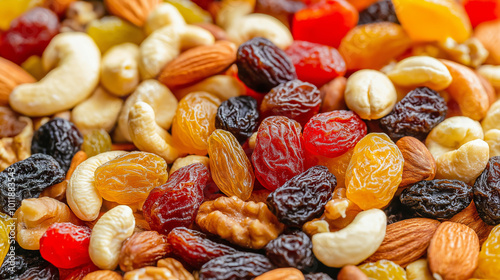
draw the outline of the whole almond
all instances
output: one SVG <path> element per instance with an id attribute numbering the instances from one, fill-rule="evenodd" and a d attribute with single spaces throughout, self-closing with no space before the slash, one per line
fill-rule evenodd
<path id="1" fill-rule="evenodd" d="M 233 43 L 226 41 L 218 41 L 213 45 L 196 47 L 184 52 L 165 66 L 160 75 L 158 80 L 168 87 L 177 87 L 187 85 L 196 82 L 225 70 L 236 60 L 236 47 Z"/>
<path id="2" fill-rule="evenodd" d="M 472 203 L 466 208 L 451 218 L 449 221 L 463 224 L 471 228 L 475 231 L 478 236 L 480 245 L 487 239 L 490 233 L 493 228 L 493 226 L 487 224 L 480 218 L 475 206 L 474 202 L 470 202 Z"/>
<path id="3" fill-rule="evenodd" d="M 301 271 L 295 268 L 279 268 L 267 272 L 253 279 L 256 280 L 305 280 L 304 276 Z"/>
<path id="4" fill-rule="evenodd" d="M 158 260 L 164 257 L 169 251 L 168 243 L 165 236 L 155 231 L 145 231 L 143 232 L 135 233 L 123 243 L 119 257 L 119 264 L 122 271 L 129 271 L 147 266 L 154 266 Z"/>
<path id="5" fill-rule="evenodd" d="M 357 266 L 351 265 L 347 265 L 342 268 L 337 276 L 337 280 L 368 280 L 368 278 Z"/>
<path id="6" fill-rule="evenodd" d="M 416 138 L 410 136 L 406 136 L 398 140 L 396 144 L 402 153 L 404 160 L 402 179 L 399 187 L 405 187 L 423 180 L 433 180 L 436 173 L 436 164 L 432 155 L 424 144 Z"/>
<path id="7" fill-rule="evenodd" d="M 472 229 L 465 225 L 453 222 L 443 222 L 438 228 L 431 240 L 428 250 L 428 260 L 430 269 L 435 279 L 452 280 L 465 280 L 471 277 L 478 265 L 479 249 L 480 249 L 478 236 Z"/>
<path id="8" fill-rule="evenodd" d="M 85 276 L 82 280 L 119 280 L 123 279 L 121 275 L 118 273 L 114 271 L 108 270 L 99 270 L 90 273 Z"/>
<path id="9" fill-rule="evenodd" d="M 440 224 L 440 222 L 436 220 L 424 218 L 413 218 L 394 223 L 387 226 L 386 230 L 386 234 L 382 243 L 375 253 L 368 258 L 365 262 L 375 262 L 384 259 L 389 260 L 403 267 L 405 267 L 412 262 L 424 255 L 429 245 L 430 241 L 436 230 Z"/>
<path id="10" fill-rule="evenodd" d="M 109 12 L 114 15 L 124 19 L 138 26 L 143 26 L 146 20 L 150 13 L 160 2 L 160 0 L 105 0 L 104 2 Z"/>
<path id="11" fill-rule="evenodd" d="M 32 83 L 36 82 L 35 78 L 34 78 L 27 72 L 22 68 L 16 64 L 6 59 L 0 57 L 0 106 L 7 105 L 9 104 L 9 96 L 13 89 L 17 86 L 24 83 Z"/>

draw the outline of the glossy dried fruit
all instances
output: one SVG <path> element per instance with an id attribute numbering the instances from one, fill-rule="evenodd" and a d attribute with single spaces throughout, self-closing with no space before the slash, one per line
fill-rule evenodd
<path id="1" fill-rule="evenodd" d="M 500 156 L 496 156 L 490 158 L 486 167 L 479 177 L 475 181 L 473 189 L 474 195 L 473 199 L 480 217 L 485 222 L 490 225 L 495 225 L 500 224 Z"/>
<path id="2" fill-rule="evenodd" d="M 306 280 L 333 280 L 328 274 L 320 272 L 316 273 L 311 273 L 304 275 L 305 279 Z"/>
<path id="3" fill-rule="evenodd" d="M 177 227 L 170 232 L 167 237 L 168 244 L 171 248 L 172 252 L 175 256 L 194 268 L 195 269 L 200 269 L 204 264 L 213 259 L 222 256 L 238 253 L 238 250 L 222 243 L 211 240 L 207 234 L 194 230 L 183 227 Z"/>
<path id="4" fill-rule="evenodd" d="M 490 233 L 486 241 L 482 246 L 479 255 L 478 262 L 478 266 L 476 272 L 474 273 L 474 277 L 485 279 L 496 279 L 500 273 L 500 266 L 498 265 L 500 262 L 500 248 L 498 245 L 500 242 L 500 225 L 496 225 Z"/>
<path id="5" fill-rule="evenodd" d="M 285 116 L 298 122 L 303 126 L 307 123 L 308 120 L 319 112 L 321 101 L 319 90 L 314 85 L 298 80 L 288 81 L 273 88 L 269 93 L 265 95 L 260 108 L 261 112 L 263 118 L 270 116 Z"/>
<path id="6" fill-rule="evenodd" d="M 281 235 L 277 238 L 269 242 L 264 249 L 265 249 L 267 258 L 275 265 L 278 267 L 294 267 L 303 271 L 310 271 L 316 263 L 312 250 L 312 243 L 309 237 L 303 231 L 296 231 L 291 233 Z"/>
<path id="7" fill-rule="evenodd" d="M 105 152 L 110 151 L 112 143 L 111 138 L 104 128 L 99 130 L 94 130 L 84 136 L 83 140 L 82 149 L 87 155 L 89 157 Z"/>
<path id="8" fill-rule="evenodd" d="M 236 97 L 233 97 L 221 103 L 217 110 L 215 121 L 215 128 L 229 131 L 237 138 L 240 143 L 246 141 L 254 132 L 257 128 L 258 122 L 260 116 L 256 100 L 249 96 L 240 96 Z"/>
<path id="9" fill-rule="evenodd" d="M 237 59 L 236 64 L 238 68 L 238 76 L 240 80 L 244 82 L 246 86 L 258 92 L 265 93 L 282 83 L 296 79 L 297 77 L 294 66 L 284 51 L 280 49 L 269 40 L 261 37 L 256 37 L 240 45 L 237 52 Z"/>
<path id="10" fill-rule="evenodd" d="M 204 264 L 200 271 L 199 276 L 199 280 L 250 280 L 274 268 L 273 264 L 269 260 L 269 259 L 262 255 L 253 253 L 236 253 L 238 254 L 227 255 L 216 258 Z"/>
<path id="11" fill-rule="evenodd" d="M 381 208 L 387 205 L 392 199 L 402 179 L 402 175 L 404 159 L 398 147 L 391 141 L 387 135 L 379 133 L 370 133 L 358 142 L 354 149 L 353 154 L 346 173 L 346 184 L 347 190 L 346 194 L 347 198 L 364 210 L 375 208 Z"/>
<path id="12" fill-rule="evenodd" d="M 107 162 L 96 169 L 94 175 L 94 185 L 104 199 L 122 204 L 131 204 L 144 201 L 147 197 L 152 189 L 165 183 L 168 179 L 167 164 L 164 159 L 152 153 L 140 152 L 132 152 L 117 157 Z"/>
<path id="13" fill-rule="evenodd" d="M 368 263 L 358 266 L 361 270 L 365 274 L 371 279 L 375 279 L 398 280 L 406 280 L 406 271 L 400 266 L 391 261 L 385 260 L 381 260 L 373 263 Z"/>
<path id="14" fill-rule="evenodd" d="M 122 271 L 130 271 L 148 266 L 155 266 L 157 262 L 171 252 L 166 236 L 154 231 L 147 230 L 145 231 L 137 232 L 124 241 L 120 250 L 118 263 Z"/>
<path id="15" fill-rule="evenodd" d="M 305 170 L 305 158 L 301 136 L 301 127 L 299 123 L 282 116 L 273 116 L 265 119 L 261 124 L 258 131 L 255 148 L 252 154 L 252 162 L 255 169 L 255 175 L 261 184 L 266 188 L 272 191 L 281 186 L 287 181 Z"/>
<path id="16" fill-rule="evenodd" d="M 203 191 L 210 177 L 209 171 L 206 166 L 200 163 L 196 163 L 184 167 L 174 172 L 166 183 L 152 190 L 146 200 L 143 206 L 143 214 L 151 229 L 167 235 L 172 229 L 182 226 L 189 227 L 194 222 L 198 209 L 203 201 Z"/>
<path id="17" fill-rule="evenodd" d="M 269 208 L 277 217 L 281 222 L 289 226 L 296 227 L 300 227 L 306 222 L 318 217 L 323 213 L 325 204 L 331 199 L 332 193 L 337 184 L 335 176 L 329 172 L 325 166 L 315 166 L 292 178 L 283 185 L 270 194 L 266 201 Z"/>
<path id="18" fill-rule="evenodd" d="M 401 202 L 409 211 L 413 216 L 431 218 L 441 220 L 450 218 L 464 209 L 471 203 L 473 194 L 472 187 L 463 182 L 458 180 L 438 179 L 427 181 L 422 181 L 407 188 L 402 192 L 400 198 Z"/>
<path id="19" fill-rule="evenodd" d="M 13 137 L 19 134 L 23 130 L 27 123 L 18 119 L 18 115 L 14 111 L 8 107 L 0 106 L 0 139 L 6 137 Z"/>
<path id="20" fill-rule="evenodd" d="M 41 154 L 35 154 L 24 160 L 18 162 L 8 167 L 0 173 L 0 210 L 8 215 L 13 216 L 14 212 L 19 208 L 23 199 L 38 197 L 43 190 L 48 187 L 63 181 L 65 176 L 65 172 L 60 167 L 57 161 L 49 155 Z"/>
<path id="21" fill-rule="evenodd" d="M 391 0 L 381 0 L 374 3 L 359 13 L 358 25 L 369 24 L 367 23 L 384 22 L 388 22 L 399 23 L 395 10 L 394 6 Z"/>
<path id="22" fill-rule="evenodd" d="M 326 113 L 317 114 L 305 125 L 303 136 L 305 149 L 314 155 L 318 155 L 332 158 L 341 156 L 356 145 L 367 133 L 367 126 L 357 114 L 351 111 L 339 110 Z"/>
<path id="23" fill-rule="evenodd" d="M 75 125 L 67 120 L 60 118 L 54 118 L 43 125 L 34 133 L 32 141 L 31 152 L 32 154 L 41 153 L 52 156 L 59 164 L 64 171 L 68 170 L 74 155 L 80 148 L 83 142 L 83 137 Z"/>
<path id="24" fill-rule="evenodd" d="M 234 136 L 228 131 L 218 129 L 213 132 L 209 138 L 209 147 L 208 151 L 209 155 L 212 178 L 222 192 L 228 196 L 236 196 L 243 200 L 247 200 L 250 196 L 253 189 L 255 178 L 252 165 L 245 152 Z"/>
<path id="25" fill-rule="evenodd" d="M 0 214 L 0 264 L 2 264 L 10 248 L 10 242 L 11 238 L 10 236 L 11 230 L 15 227 L 14 220 L 9 216 L 5 214 L 1 213 Z"/>
<path id="26" fill-rule="evenodd" d="M 435 91 L 426 87 L 421 87 L 413 90 L 406 95 L 402 100 L 397 103 L 391 112 L 380 120 L 380 126 L 390 137 L 394 142 L 405 136 L 412 136 L 423 141 L 434 127 L 444 120 L 448 109 L 445 100 Z"/>

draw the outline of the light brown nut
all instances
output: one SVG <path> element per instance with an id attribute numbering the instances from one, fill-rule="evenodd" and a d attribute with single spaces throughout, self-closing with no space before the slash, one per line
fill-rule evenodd
<path id="1" fill-rule="evenodd" d="M 228 36 L 224 29 L 214 24 L 207 22 L 201 22 L 199 23 L 198 23 L 193 24 L 200 27 L 210 32 L 214 37 L 216 41 L 223 40 L 228 40 Z"/>
<path id="2" fill-rule="evenodd" d="M 121 275 L 118 273 L 114 271 L 108 270 L 99 270 L 90 273 L 85 276 L 82 280 L 119 280 L 123 279 Z"/>
<path id="3" fill-rule="evenodd" d="M 153 267 L 149 266 L 143 268 L 134 270 L 132 271 L 126 272 L 123 279 L 126 280 L 159 280 L 157 279 L 166 280 L 181 280 L 174 276 L 170 270 L 164 267 Z"/>
<path id="4" fill-rule="evenodd" d="M 0 106 L 9 105 L 9 96 L 13 89 L 17 86 L 24 83 L 32 83 L 36 82 L 35 78 L 34 78 L 27 72 L 22 68 L 16 64 L 6 59 L 0 57 Z"/>
<path id="5" fill-rule="evenodd" d="M 421 259 L 416 261 L 409 264 L 406 268 L 407 279 L 410 280 L 434 280 L 428 266 L 428 263 L 426 259 Z"/>
<path id="6" fill-rule="evenodd" d="M 119 97 L 128 95 L 134 91 L 140 81 L 138 66 L 139 62 L 139 47 L 132 43 L 125 43 L 111 47 L 103 56 L 101 64 L 101 85 L 111 93 Z"/>
<path id="7" fill-rule="evenodd" d="M 450 95 L 458 104 L 464 116 L 469 117 L 474 120 L 481 120 L 486 114 L 489 107 L 489 101 L 488 96 L 477 75 L 474 71 L 465 66 L 448 60 L 441 59 L 440 61 L 447 67 L 453 79 L 452 82 L 446 90 Z"/>
<path id="8" fill-rule="evenodd" d="M 177 277 L 178 280 L 194 280 L 194 278 L 192 274 L 188 272 L 180 262 L 172 258 L 164 258 L 166 259 L 162 259 L 157 262 L 157 267 L 163 267 L 169 269 L 173 276 Z"/>
<path id="9" fill-rule="evenodd" d="M 478 73 L 487 80 L 489 81 L 494 88 L 499 89 L 500 87 L 500 66 L 496 65 L 481 65 L 477 70 Z"/>
<path id="10" fill-rule="evenodd" d="M 183 167 L 196 163 L 200 163 L 204 164 L 207 168 L 210 168 L 209 159 L 207 156 L 190 155 L 181 158 L 177 158 L 170 169 L 169 175 L 171 176 L 174 172 Z"/>
<path id="11" fill-rule="evenodd" d="M 21 205 L 14 215 L 14 219 L 16 219 L 16 240 L 22 248 L 30 250 L 38 250 L 40 247 L 40 239 L 47 229 L 50 226 L 55 223 L 64 222 L 71 222 L 79 225 L 79 220 L 75 217 L 67 205 L 54 199 L 47 197 L 43 197 L 41 198 L 36 198 L 24 199 Z"/>
<path id="12" fill-rule="evenodd" d="M 436 220 L 424 218 L 412 218 L 387 225 L 385 238 L 380 246 L 375 253 L 368 258 L 365 262 L 376 262 L 383 259 L 389 260 L 399 265 L 404 268 L 410 263 L 417 260 L 425 254 L 429 245 L 430 241 L 436 230 L 440 224 L 440 222 Z"/>
<path id="13" fill-rule="evenodd" d="M 229 67 L 236 59 L 236 46 L 232 43 L 228 41 L 217 41 L 214 45 L 208 46 L 202 46 L 196 47 L 184 52 L 165 66 L 165 67 L 160 74 L 159 81 L 169 87 L 178 87 L 201 81 L 206 78 L 223 71 Z"/>
<path id="14" fill-rule="evenodd" d="M 342 268 L 337 276 L 337 280 L 368 280 L 368 278 L 357 266 L 351 265 L 347 265 Z"/>
<path id="15" fill-rule="evenodd" d="M 234 196 L 232 197 L 220 197 L 215 200 L 204 202 L 200 207 L 196 218 L 196 222 L 202 230 L 215 234 L 233 243 L 246 248 L 259 249 L 264 247 L 270 241 L 274 239 L 284 230 L 284 226 L 278 220 L 267 207 L 265 203 L 246 202 Z"/>
<path id="16" fill-rule="evenodd" d="M 443 222 L 438 228 L 431 240 L 428 250 L 428 260 L 430 269 L 435 279 L 452 280 L 465 280 L 471 277 L 478 265 L 479 249 L 480 249 L 478 237 L 474 230 L 465 225 L 452 222 Z"/>
<path id="17" fill-rule="evenodd" d="M 251 136 L 248 141 L 249 148 L 253 150 L 255 148 L 257 136 L 258 135 L 257 132 L 254 132 Z"/>
<path id="18" fill-rule="evenodd" d="M 347 80 L 345 77 L 337 77 L 320 88 L 320 92 L 323 100 L 321 107 L 321 112 L 329 112 L 335 110 L 342 110 L 346 109 L 346 106 L 344 98 L 344 94 L 346 86 Z"/>
<path id="19" fill-rule="evenodd" d="M 63 16 L 70 5 L 72 3 L 76 1 L 77 0 L 44 0 L 42 5 L 47 8 L 51 10 L 59 16 Z"/>
<path id="20" fill-rule="evenodd" d="M 482 121 L 481 123 L 484 133 L 488 132 L 491 129 L 500 129 L 500 100 L 499 100 L 492 104 L 492 105 L 489 109 L 485 117 Z"/>
<path id="21" fill-rule="evenodd" d="M 491 157 L 496 156 L 500 156 L 500 129 L 490 129 L 485 133 L 484 138 L 485 142 L 489 145 L 489 156 Z"/>
<path id="22" fill-rule="evenodd" d="M 452 81 L 452 77 L 446 66 L 437 59 L 427 56 L 414 56 L 404 59 L 397 63 L 393 69 L 386 74 L 394 84 L 405 87 L 420 87 L 424 86 L 439 91 L 448 87 Z"/>
<path id="23" fill-rule="evenodd" d="M 145 32 L 149 35 L 156 30 L 166 26 L 185 26 L 186 23 L 183 17 L 177 8 L 171 4 L 163 2 L 156 6 L 154 10 L 150 13 L 146 21 L 144 28 Z"/>
<path id="24" fill-rule="evenodd" d="M 490 106 L 497 100 L 495 89 L 489 81 L 484 77 L 481 74 L 480 75 L 476 69 L 477 78 L 478 77 L 484 89 L 487 94 Z"/>
<path id="25" fill-rule="evenodd" d="M 0 139 L 0 171 L 2 171 L 11 165 L 21 160 L 28 158 L 31 154 L 31 142 L 33 135 L 33 124 L 30 118 L 24 117 L 20 117 L 19 120 L 27 124 L 19 134 L 13 137 L 4 137 Z"/>
<path id="26" fill-rule="evenodd" d="M 303 273 L 299 270 L 295 268 L 280 268 L 274 269 L 263 274 L 253 279 L 256 280 L 303 280 L 305 279 Z"/>
<path id="27" fill-rule="evenodd" d="M 145 24 L 146 20 L 149 15 L 155 8 L 160 2 L 159 0 L 105 0 L 104 2 L 109 12 L 112 14 L 122 18 L 136 25 L 141 27 Z"/>
<path id="28" fill-rule="evenodd" d="M 434 158 L 427 148 L 422 142 L 415 138 L 410 136 L 406 136 L 397 141 L 396 144 L 402 153 L 404 160 L 402 180 L 399 186 L 401 188 L 423 180 L 433 180 L 436 173 L 436 164 Z"/>
<path id="29" fill-rule="evenodd" d="M 158 260 L 164 257 L 169 252 L 169 248 L 165 236 L 155 231 L 146 231 L 134 234 L 123 243 L 119 257 L 119 263 L 121 271 L 129 271 L 147 266 L 154 266 Z"/>
<path id="30" fill-rule="evenodd" d="M 176 89 L 174 91 L 175 96 L 180 100 L 184 97 L 190 93 L 194 92 L 201 91 L 207 92 L 215 96 L 224 101 L 232 97 L 240 96 L 244 94 L 246 90 L 244 85 L 240 82 L 235 77 L 226 75 L 214 75 L 195 84 L 190 86 Z"/>
<path id="31" fill-rule="evenodd" d="M 480 41 L 476 38 L 472 37 L 468 39 L 462 43 L 458 43 L 449 36 L 445 41 L 439 42 L 437 44 L 439 48 L 447 54 L 452 60 L 464 65 L 472 67 L 476 67 L 482 64 L 487 58 L 489 53 Z"/>
<path id="32" fill-rule="evenodd" d="M 475 231 L 478 236 L 480 245 L 482 245 L 484 241 L 488 238 L 489 234 L 493 228 L 493 226 L 487 224 L 480 218 L 475 206 L 474 202 L 470 202 L 472 203 L 466 208 L 451 218 L 449 221 L 463 224 L 471 228 Z"/>

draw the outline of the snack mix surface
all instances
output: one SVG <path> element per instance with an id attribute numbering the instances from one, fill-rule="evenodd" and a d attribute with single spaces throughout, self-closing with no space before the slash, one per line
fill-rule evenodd
<path id="1" fill-rule="evenodd" d="M 334 280 L 500 280 L 500 75 L 500 0 L 39 0 L 0 0 L 0 279 L 5 280 Z"/>

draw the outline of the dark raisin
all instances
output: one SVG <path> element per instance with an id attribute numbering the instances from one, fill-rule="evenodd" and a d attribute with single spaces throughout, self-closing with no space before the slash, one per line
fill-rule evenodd
<path id="1" fill-rule="evenodd" d="M 334 280 L 330 276 L 325 273 L 321 273 L 321 272 L 319 273 L 312 273 L 304 275 L 305 279 L 306 280 Z"/>
<path id="2" fill-rule="evenodd" d="M 227 245 L 210 240 L 207 234 L 194 230 L 188 229 L 184 227 L 177 227 L 170 232 L 167 237 L 168 244 L 169 244 L 173 254 L 195 269 L 200 269 L 204 264 L 213 259 L 221 256 L 234 254 L 239 252 L 237 250 Z"/>
<path id="3" fill-rule="evenodd" d="M 294 80 L 279 85 L 273 88 L 264 98 L 261 105 L 261 112 L 263 117 L 274 116 L 285 116 L 298 122 L 303 126 L 307 123 L 308 120 L 319 112 L 321 101 L 320 92 L 315 85 L 298 80 Z"/>
<path id="4" fill-rule="evenodd" d="M 412 136 L 423 141 L 431 130 L 437 125 L 444 120 L 447 112 L 447 106 L 445 100 L 435 91 L 426 87 L 421 87 L 415 89 L 410 92 L 399 102 L 395 106 L 391 113 L 384 117 L 380 121 L 380 127 L 385 131 L 394 142 L 405 136 Z"/>
<path id="5" fill-rule="evenodd" d="M 490 225 L 495 225 L 500 224 L 500 156 L 495 156 L 490 158 L 486 167 L 479 177 L 476 180 L 473 188 L 474 190 L 474 196 L 473 198 L 479 215 L 484 222 Z"/>
<path id="6" fill-rule="evenodd" d="M 256 13 L 262 13 L 270 15 L 276 18 L 288 27 L 289 27 L 295 13 L 296 12 L 302 9 L 306 6 L 305 3 L 299 0 L 257 0 L 255 10 Z"/>
<path id="7" fill-rule="evenodd" d="M 54 280 L 59 279 L 59 273 L 57 269 L 47 261 L 43 259 L 39 252 L 40 251 L 25 250 L 16 244 L 13 245 L 15 249 L 7 254 L 0 269 L 0 279 L 9 280 L 17 280 L 21 279 L 25 280 Z"/>
<path id="8" fill-rule="evenodd" d="M 13 217 L 14 212 L 19 208 L 23 199 L 32 198 L 36 198 L 45 188 L 64 181 L 65 173 L 60 167 L 57 161 L 49 155 L 41 154 L 34 154 L 26 159 L 13 164 L 0 173 L 0 203 L 1 211 Z"/>
<path id="9" fill-rule="evenodd" d="M 79 151 L 83 141 L 82 135 L 74 124 L 62 118 L 56 118 L 51 120 L 43 125 L 34 133 L 31 150 L 32 154 L 39 153 L 50 155 L 56 160 L 57 160 L 64 171 L 68 171 L 72 159 L 75 153 Z"/>
<path id="10" fill-rule="evenodd" d="M 272 263 L 278 267 L 294 267 L 303 271 L 309 271 L 314 266 L 316 261 L 313 255 L 312 248 L 312 243 L 309 237 L 303 231 L 297 231 L 287 234 L 283 234 L 268 243 L 265 248 L 266 256 L 270 259 Z"/>
<path id="11" fill-rule="evenodd" d="M 253 133 L 256 129 L 258 124 L 259 116 L 257 101 L 253 98 L 249 96 L 240 96 L 236 97 L 233 97 L 221 103 L 221 104 L 218 108 L 215 121 L 215 127 L 218 129 L 222 129 L 230 132 L 237 138 L 240 143 L 246 141 Z"/>
<path id="12" fill-rule="evenodd" d="M 238 70 L 238 77 L 250 88 L 258 92 L 266 93 L 274 87 L 282 83 L 296 79 L 297 77 L 294 66 L 284 51 L 279 48 L 266 38 L 256 37 L 240 45 L 237 54 L 237 59 L 236 63 Z"/>
<path id="13" fill-rule="evenodd" d="M 318 217 L 323 213 L 325 204 L 332 198 L 332 193 L 337 184 L 335 176 L 329 172 L 328 168 L 324 166 L 315 166 L 292 178 L 269 195 L 266 202 L 270 210 L 276 215 L 280 222 L 293 227 L 300 227 L 306 222 Z"/>
<path id="14" fill-rule="evenodd" d="M 414 217 L 423 217 L 441 220 L 450 218 L 464 209 L 471 203 L 473 194 L 472 187 L 463 182 L 458 180 L 437 179 L 419 182 L 405 189 L 400 196 L 401 203 L 405 206 Z"/>
<path id="15" fill-rule="evenodd" d="M 203 265 L 199 273 L 199 280 L 249 280 L 253 278 L 273 269 L 274 267 L 270 260 L 263 255 L 252 253 L 237 253 L 235 254 L 222 256 L 211 260 Z"/>
<path id="16" fill-rule="evenodd" d="M 402 205 L 400 200 L 398 196 L 391 201 L 391 203 L 382 211 L 384 211 L 387 217 L 387 225 L 403 220 L 409 217 L 409 214 L 407 213 L 406 208 Z"/>
<path id="17" fill-rule="evenodd" d="M 358 25 L 380 22 L 391 22 L 399 24 L 399 22 L 395 10 L 394 6 L 391 0 L 381 0 L 371 5 L 364 10 L 359 13 Z"/>

